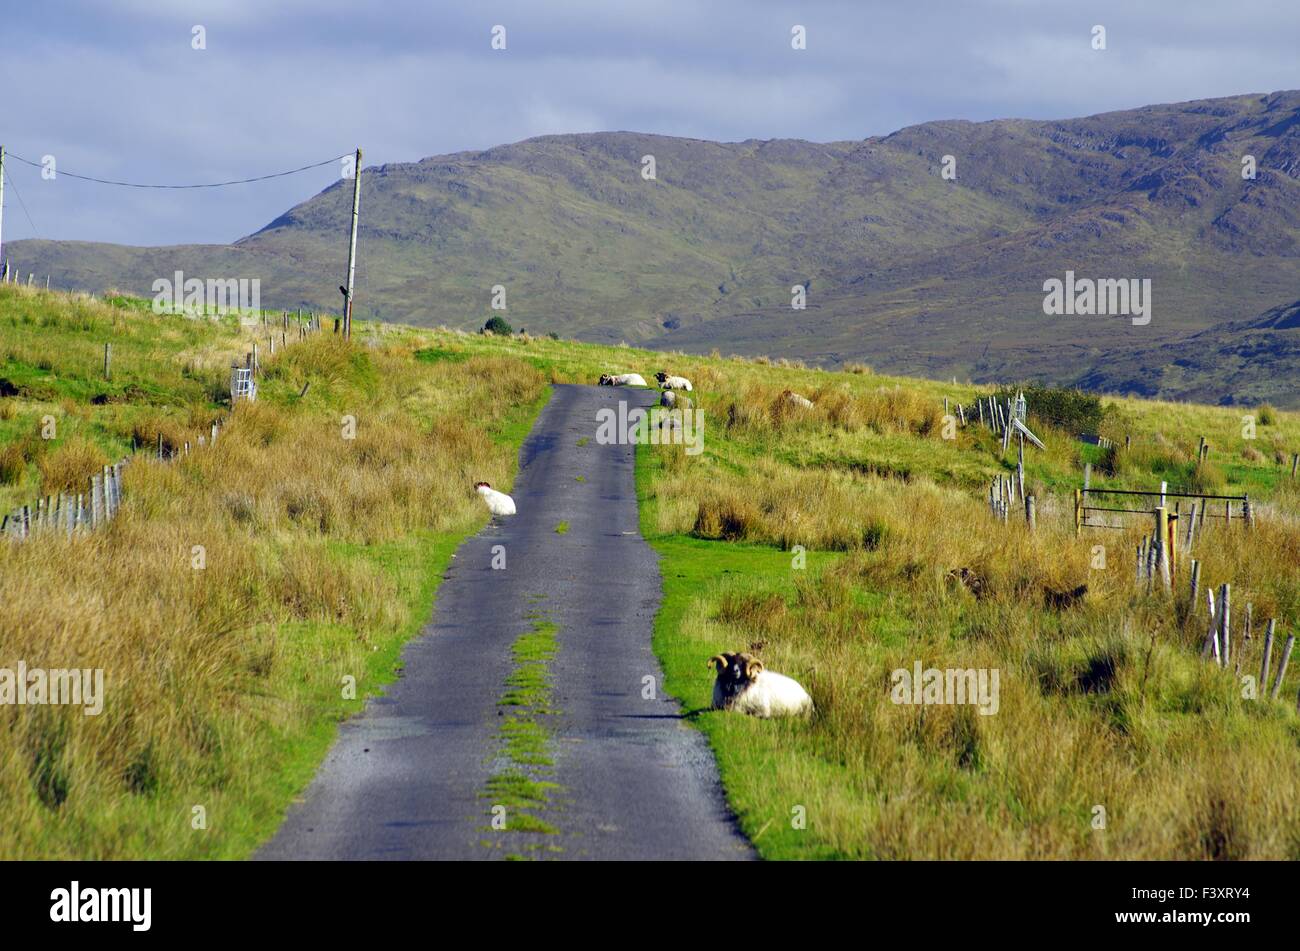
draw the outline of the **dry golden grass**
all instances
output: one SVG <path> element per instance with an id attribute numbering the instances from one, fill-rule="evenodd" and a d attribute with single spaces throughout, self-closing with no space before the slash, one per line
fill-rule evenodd
<path id="1" fill-rule="evenodd" d="M 363 349 L 323 335 L 294 345 L 267 362 L 260 402 L 237 406 L 216 446 L 164 464 L 143 453 L 125 470 L 122 511 L 104 530 L 73 538 L 50 536 L 0 547 L 0 626 L 5 666 L 103 668 L 107 698 L 102 716 L 85 716 L 74 707 L 0 708 L 0 855 L 9 858 L 240 855 L 266 834 L 328 732 L 326 716 L 338 716 L 341 677 L 356 676 L 361 696 L 375 685 L 374 651 L 389 657 L 428 609 L 428 540 L 472 528 L 484 518 L 471 486 L 478 479 L 509 485 L 518 437 L 502 438 L 500 426 L 522 422 L 543 391 L 542 374 L 518 360 L 494 356 L 429 366 L 411 359 L 409 347 Z M 77 484 L 102 461 L 102 453 L 80 442 L 69 442 L 39 459 L 43 487 Z M 141 443 L 176 445 L 189 436 L 168 417 L 146 416 L 135 424 Z M 208 810 L 208 832 L 191 830 L 192 806 Z M 345 438 L 344 416 L 355 417 L 355 439 Z"/>
<path id="2" fill-rule="evenodd" d="M 88 476 L 97 473 L 111 461 L 99 447 L 81 438 L 71 438 L 52 451 L 41 454 L 37 461 L 43 495 L 51 495 L 61 493 L 77 493 L 85 490 Z"/>
<path id="3" fill-rule="evenodd" d="M 917 448 L 908 478 L 878 474 L 856 460 L 863 447 L 895 437 L 930 446 L 939 420 L 932 401 L 885 386 L 851 393 L 832 383 L 814 393 L 814 409 L 790 413 L 775 386 L 718 375 L 719 406 L 704 456 L 691 461 L 671 446 L 649 452 L 650 527 L 671 557 L 705 563 L 679 595 L 685 607 L 662 647 L 669 657 L 701 659 L 719 650 L 757 649 L 770 668 L 796 676 L 809 686 L 819 711 L 812 723 L 764 723 L 715 713 L 706 723 L 743 824 L 767 855 L 914 859 L 1077 858 L 1300 859 L 1300 759 L 1294 663 L 1280 702 L 1243 698 L 1244 676 L 1259 674 L 1263 622 L 1272 616 L 1289 632 L 1300 618 L 1300 522 L 1294 516 L 1299 491 L 1285 482 L 1264 504 L 1254 530 L 1209 522 L 1192 555 L 1201 561 L 1202 586 L 1232 583 L 1241 677 L 1198 659 L 1207 624 L 1204 603 L 1188 604 L 1186 563 L 1172 597 L 1134 584 L 1134 551 L 1151 518 L 1133 518 L 1130 530 L 1075 534 L 1070 496 L 1038 484 L 1039 530 L 995 521 L 978 492 L 924 474 L 930 451 Z M 998 670 L 1000 710 L 986 717 L 970 706 L 905 706 L 890 702 L 890 671 L 926 667 Z M 1206 488 L 1223 484 L 1218 464 L 1193 467 L 1195 445 L 1156 435 L 1110 454 L 1109 466 L 1145 485 L 1166 471 L 1191 471 Z M 785 570 L 793 556 L 745 554 L 765 574 L 732 567 L 738 542 L 845 553 L 818 571 Z M 1068 436 L 1046 430 L 1050 451 L 1030 454 L 1039 467 L 1076 467 Z M 669 686 L 690 695 L 700 677 L 686 661 L 669 664 Z M 791 803 L 807 807 L 808 830 L 788 831 Z M 1254 639 L 1240 643 L 1245 604 L 1254 606 Z M 683 536 L 719 541 L 709 552 L 672 540 Z M 979 451 L 960 441 L 949 452 Z M 1105 829 L 1093 824 L 1104 808 Z"/>

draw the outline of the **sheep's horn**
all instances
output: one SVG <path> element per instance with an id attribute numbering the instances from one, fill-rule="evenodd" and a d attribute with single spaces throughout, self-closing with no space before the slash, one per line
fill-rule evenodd
<path id="1" fill-rule="evenodd" d="M 715 655 L 706 662 L 706 667 L 711 669 L 716 661 L 719 670 L 724 669 L 727 665 L 727 661 L 723 655 Z"/>
<path id="2" fill-rule="evenodd" d="M 762 661 L 754 660 L 747 665 L 746 674 L 748 678 L 752 679 L 765 669 Z"/>

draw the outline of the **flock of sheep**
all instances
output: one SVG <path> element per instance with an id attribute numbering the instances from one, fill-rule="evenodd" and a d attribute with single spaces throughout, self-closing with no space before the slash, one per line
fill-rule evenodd
<path id="1" fill-rule="evenodd" d="M 811 697 L 798 682 L 786 676 L 766 669 L 762 661 L 747 653 L 721 653 L 710 658 L 706 666 L 716 670 L 712 701 L 712 708 L 765 718 L 810 715 L 814 709 Z M 654 376 L 661 388 L 660 405 L 671 408 L 681 403 L 689 407 L 689 399 L 677 396 L 679 391 L 693 391 L 690 380 L 661 371 Z M 516 507 L 512 497 L 493 489 L 485 481 L 474 485 L 493 517 L 516 515 Z M 597 385 L 645 387 L 649 386 L 639 373 L 602 374 Z M 782 396 L 789 404 L 805 409 L 813 407 L 813 402 L 786 389 Z"/>
<path id="2" fill-rule="evenodd" d="M 660 400 L 661 406 L 674 407 L 679 402 L 675 391 L 682 390 L 689 391 L 693 389 L 691 382 L 684 377 L 670 375 L 661 370 L 654 376 L 663 389 Z M 647 387 L 645 380 L 640 374 L 632 373 L 614 375 L 604 374 L 598 380 L 598 385 Z M 811 409 L 814 405 L 813 401 L 788 389 L 782 392 L 781 397 L 786 403 L 801 409 Z M 685 405 L 690 405 L 688 400 Z"/>

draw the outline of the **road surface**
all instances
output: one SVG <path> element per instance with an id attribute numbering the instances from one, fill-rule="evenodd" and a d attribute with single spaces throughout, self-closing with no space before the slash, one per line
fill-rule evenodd
<path id="1" fill-rule="evenodd" d="M 742 859 L 755 857 L 726 805 L 706 737 L 681 721 L 681 707 L 663 691 L 662 673 L 651 648 L 651 631 L 661 592 L 657 556 L 639 534 L 632 446 L 596 444 L 597 409 L 653 404 L 654 391 L 559 385 L 520 451 L 520 470 L 512 492 L 520 514 L 488 526 L 461 546 L 438 591 L 432 620 L 404 652 L 402 676 L 346 723 L 302 801 L 293 804 L 280 830 L 256 855 L 263 859 L 487 859 L 515 855 L 567 859 Z M 555 713 L 537 718 L 551 730 L 553 801 L 535 813 L 558 832 L 547 835 L 514 831 L 493 830 L 488 779 L 510 766 L 502 757 L 500 700 L 515 664 L 511 647 L 540 615 L 557 624 L 558 649 L 550 663 Z M 490 567 L 497 546 L 504 546 L 506 569 Z M 657 699 L 642 699 L 645 677 L 653 677 Z"/>

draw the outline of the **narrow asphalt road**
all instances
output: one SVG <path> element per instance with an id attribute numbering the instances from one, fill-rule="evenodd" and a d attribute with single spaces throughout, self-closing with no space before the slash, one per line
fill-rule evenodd
<path id="1" fill-rule="evenodd" d="M 524 854 L 561 859 L 743 859 L 755 856 L 725 803 L 711 751 L 704 736 L 681 722 L 681 707 L 663 691 L 662 673 L 651 648 L 651 629 L 661 593 L 657 557 L 639 534 L 633 446 L 596 443 L 597 411 L 602 407 L 652 405 L 655 393 L 621 388 L 560 385 L 521 449 L 519 474 L 512 491 L 520 514 L 487 527 L 462 545 L 437 593 L 433 619 L 405 651 L 403 675 L 346 724 L 302 801 L 293 804 L 281 829 L 256 855 L 263 859 L 488 859 L 522 851 L 530 843 L 541 845 Z M 511 647 L 540 614 L 557 625 L 558 650 L 549 663 L 555 712 L 540 718 L 551 731 L 552 780 L 559 785 L 541 816 L 557 834 L 492 831 L 488 780 L 503 770 L 500 701 L 515 665 Z M 504 546 L 506 569 L 492 569 L 494 546 Z M 643 699 L 646 676 L 654 678 L 656 699 Z"/>

